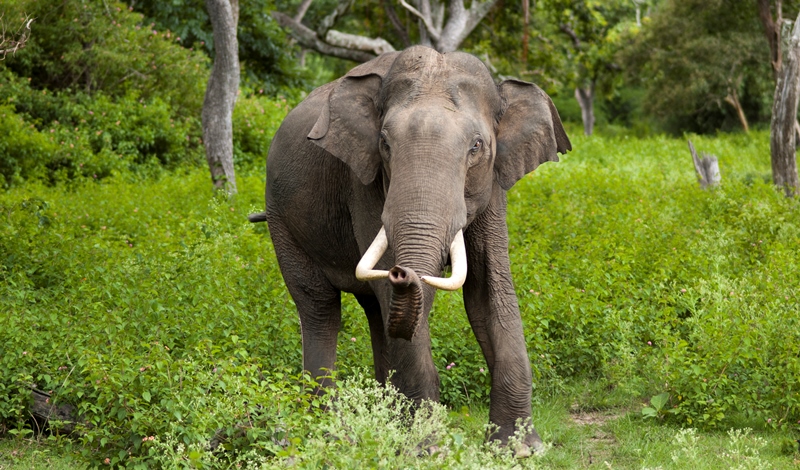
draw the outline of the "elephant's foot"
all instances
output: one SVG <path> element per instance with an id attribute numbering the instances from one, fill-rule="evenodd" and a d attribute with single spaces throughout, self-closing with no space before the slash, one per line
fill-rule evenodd
<path id="1" fill-rule="evenodd" d="M 545 450 L 545 446 L 541 438 L 531 424 L 524 425 L 514 424 L 509 425 L 501 426 L 489 437 L 490 441 L 498 440 L 501 446 L 508 447 L 513 450 L 515 458 L 527 458 L 534 454 L 541 453 Z M 520 439 L 523 435 L 525 437 Z"/>
<path id="2" fill-rule="evenodd" d="M 534 440 L 532 444 L 524 443 L 519 443 L 515 445 L 514 452 L 514 457 L 520 459 L 529 457 L 535 454 L 540 454 L 544 451 L 545 447 L 542 441 L 540 440 Z"/>
<path id="3" fill-rule="evenodd" d="M 529 434 L 527 434 L 522 442 L 516 442 L 513 446 L 515 458 L 527 458 L 534 454 L 539 454 L 543 452 L 545 447 L 540 437 L 536 431 L 531 428 Z"/>

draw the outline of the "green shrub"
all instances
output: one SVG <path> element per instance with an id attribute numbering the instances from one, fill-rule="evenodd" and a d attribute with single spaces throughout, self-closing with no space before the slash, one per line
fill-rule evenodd
<path id="1" fill-rule="evenodd" d="M 201 52 L 188 50 L 180 46 L 180 38 L 169 31 L 159 31 L 144 23 L 142 15 L 130 11 L 125 3 L 109 1 L 105 2 L 70 0 L 55 3 L 32 0 L 9 0 L 3 5 L 8 18 L 26 14 L 36 19 L 32 26 L 32 33 L 26 48 L 0 64 L 0 69 L 7 69 L 17 76 L 26 78 L 34 91 L 50 93 L 64 91 L 71 93 L 81 91 L 89 95 L 100 92 L 117 98 L 133 92 L 146 101 L 157 98 L 169 104 L 177 116 L 186 117 L 200 114 L 207 75 L 207 58 Z M 37 103 L 20 100 L 17 110 L 39 118 L 46 123 L 58 118 L 32 106 Z"/>
<path id="2" fill-rule="evenodd" d="M 798 333 L 796 316 L 798 273 L 795 253 L 800 242 L 800 215 L 796 201 L 784 197 L 760 176 L 769 172 L 766 132 L 751 138 L 740 136 L 695 140 L 696 145 L 719 156 L 723 181 L 720 188 L 703 192 L 696 183 L 693 168 L 683 142 L 659 138 L 642 140 L 592 138 L 575 140 L 576 152 L 565 157 L 559 165 L 545 165 L 510 192 L 511 257 L 526 329 L 537 328 L 537 334 L 528 336 L 530 351 L 546 351 L 560 377 L 594 377 L 644 396 L 669 392 L 668 417 L 696 426 L 720 426 L 733 416 L 744 414 L 781 427 L 796 422 L 800 390 L 795 379 L 798 362 L 794 348 Z"/>
<path id="3" fill-rule="evenodd" d="M 48 160 L 56 151 L 56 146 L 47 139 L 46 135 L 39 132 L 25 121 L 22 117 L 16 114 L 12 106 L 2 105 L 0 109 L 0 127 L 3 131 L 0 135 L 0 186 L 5 187 L 21 183 L 25 179 L 36 173 L 35 168 Z"/>
<path id="4" fill-rule="evenodd" d="M 33 116 L 15 114 L 9 104 L 3 107 L 4 119 L 12 119 L 7 124 L 0 155 L 4 163 L 0 168 L 6 187 L 30 178 L 40 178 L 52 184 L 80 177 L 100 179 L 116 174 L 151 174 L 161 168 L 175 168 L 181 165 L 200 163 L 202 149 L 199 119 L 192 117 L 179 119 L 167 103 L 157 98 L 146 100 L 132 93 L 115 99 L 102 94 L 91 96 L 62 94 L 45 100 L 39 110 L 49 107 L 56 119 L 49 122 L 42 122 Z M 12 76 L 6 76 L 5 80 L 0 79 L 0 98 L 9 103 L 17 103 L 21 97 L 39 94 Z"/>
<path id="5" fill-rule="evenodd" d="M 0 106 L 18 116 L 23 122 L 3 122 L 9 130 L 0 147 L 0 183 L 7 187 L 29 178 L 42 178 L 51 183 L 82 177 L 98 180 L 119 173 L 151 174 L 162 167 L 173 168 L 183 164 L 196 164 L 202 161 L 200 114 L 208 73 L 208 61 L 203 54 L 182 48 L 173 33 L 154 30 L 141 23 L 141 15 L 130 12 L 125 4 L 110 2 L 83 2 L 72 0 L 53 5 L 46 2 L 19 0 L 7 5 L 6 13 L 11 16 L 24 12 L 36 18 L 28 47 L 0 63 Z"/>
<path id="6" fill-rule="evenodd" d="M 270 98 L 259 94 L 250 94 L 242 93 L 237 101 L 233 116 L 234 161 L 238 168 L 245 170 L 263 172 L 271 140 L 290 108 L 285 98 Z"/>

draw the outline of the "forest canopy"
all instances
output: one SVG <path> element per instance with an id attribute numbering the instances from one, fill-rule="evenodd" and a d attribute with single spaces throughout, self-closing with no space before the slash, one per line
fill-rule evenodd
<path id="1" fill-rule="evenodd" d="M 202 134 L 198 118 L 214 52 L 211 24 L 202 0 L 112 2 L 92 0 L 39 1 L 11 0 L 3 3 L 3 22 L 12 29 L 28 19 L 33 19 L 27 45 L 0 62 L 0 100 L 3 128 L 10 131 L 0 137 L 0 185 L 9 186 L 34 176 L 53 183 L 78 177 L 102 178 L 128 169 L 140 174 L 202 161 Z M 485 7 L 471 19 L 478 21 L 457 47 L 480 57 L 499 80 L 510 77 L 535 82 L 553 96 L 563 120 L 583 125 L 587 135 L 596 127 L 603 132 L 635 134 L 734 131 L 768 126 L 774 84 L 768 39 L 759 20 L 758 1 L 700 0 L 488 0 L 473 2 L 466 13 Z M 320 38 L 332 30 L 381 41 L 385 48 L 401 49 L 411 44 L 430 42 L 437 26 L 425 27 L 410 3 L 381 0 L 350 1 L 244 0 L 239 2 L 238 43 L 242 75 L 240 107 L 264 108 L 268 99 L 293 104 L 314 88 L 343 74 L 357 63 L 303 47 L 292 28 L 282 28 L 277 18 L 290 17 Z M 269 137 L 251 127 L 235 130 L 236 165 L 263 161 Z M 434 0 L 432 18 L 444 35 L 453 13 L 445 8 L 447 2 Z M 794 18 L 799 2 L 787 1 L 780 3 L 782 18 Z M 374 51 L 360 51 L 361 57 L 374 55 Z"/>

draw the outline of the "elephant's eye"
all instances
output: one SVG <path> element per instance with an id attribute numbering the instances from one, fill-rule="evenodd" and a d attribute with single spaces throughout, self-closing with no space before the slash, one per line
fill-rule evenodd
<path id="1" fill-rule="evenodd" d="M 481 150 L 483 146 L 483 142 L 481 139 L 477 139 L 470 150 L 470 152 L 474 154 Z"/>
<path id="2" fill-rule="evenodd" d="M 379 145 L 380 147 L 380 151 L 385 155 L 383 156 L 388 156 L 390 152 L 390 147 L 387 141 L 386 134 L 383 132 L 381 132 L 380 137 Z"/>

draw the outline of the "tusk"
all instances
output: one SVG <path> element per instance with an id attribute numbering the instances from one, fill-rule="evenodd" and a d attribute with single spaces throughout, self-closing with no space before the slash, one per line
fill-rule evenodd
<path id="1" fill-rule="evenodd" d="M 374 267 L 384 254 L 388 246 L 388 242 L 385 232 L 385 228 L 381 226 L 381 229 L 370 246 L 362 257 L 356 268 L 355 274 L 357 279 L 363 282 L 388 278 L 390 271 L 378 270 L 373 270 Z"/>
<path id="2" fill-rule="evenodd" d="M 465 283 L 467 272 L 467 263 L 466 250 L 463 237 L 463 231 L 459 230 L 455 236 L 450 246 L 450 255 L 452 270 L 450 278 L 446 278 L 427 276 L 422 276 L 422 280 L 426 283 L 441 290 L 453 291 L 458 289 Z"/>

